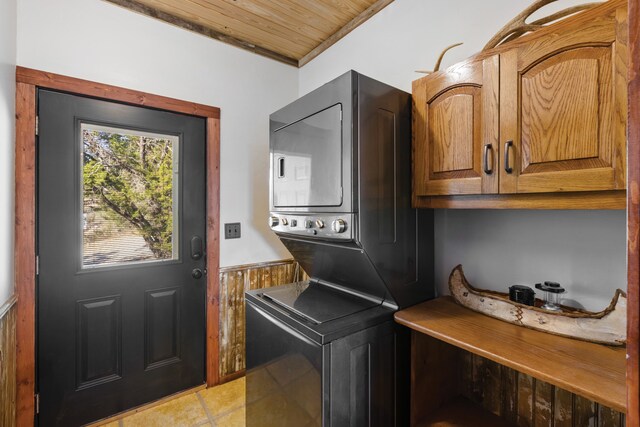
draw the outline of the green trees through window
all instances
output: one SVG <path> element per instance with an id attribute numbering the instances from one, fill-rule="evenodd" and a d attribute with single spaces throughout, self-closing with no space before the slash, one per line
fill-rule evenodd
<path id="1" fill-rule="evenodd" d="M 177 146 L 177 137 L 154 137 L 130 132 L 109 132 L 83 124 L 82 130 L 83 152 L 83 221 L 84 265 L 91 265 L 122 262 L 167 259 L 173 258 L 174 220 L 174 150 Z"/>

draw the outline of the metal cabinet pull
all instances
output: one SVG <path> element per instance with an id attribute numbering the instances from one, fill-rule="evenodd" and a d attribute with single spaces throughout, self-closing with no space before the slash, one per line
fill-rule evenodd
<path id="1" fill-rule="evenodd" d="M 505 159 L 504 168 L 506 172 L 507 173 L 511 174 L 513 172 L 513 168 L 511 166 L 510 168 L 509 154 L 509 150 L 513 145 L 513 140 L 509 140 L 505 142 L 505 146 L 504 150 L 505 154 Z"/>
<path id="2" fill-rule="evenodd" d="M 493 170 L 493 167 L 494 166 L 489 167 L 489 152 L 492 152 L 493 149 L 492 144 L 485 144 L 484 146 L 483 165 L 484 173 L 488 175 L 492 174 Z M 493 161 L 492 160 L 492 164 L 493 166 Z"/>
<path id="3" fill-rule="evenodd" d="M 278 178 L 284 178 L 285 174 L 285 159 L 284 157 L 280 157 L 278 160 Z"/>

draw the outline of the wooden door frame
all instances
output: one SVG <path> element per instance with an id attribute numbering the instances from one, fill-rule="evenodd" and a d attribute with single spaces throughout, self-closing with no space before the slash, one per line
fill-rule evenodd
<path id="1" fill-rule="evenodd" d="M 15 226 L 15 284 L 17 297 L 17 376 L 16 417 L 18 426 L 33 426 L 35 413 L 35 377 L 36 355 L 35 348 L 36 254 L 36 105 L 38 88 L 51 89 L 89 97 L 197 116 L 205 118 L 207 123 L 206 160 L 207 220 L 206 224 L 207 242 L 206 354 L 206 380 L 208 387 L 219 383 L 218 363 L 219 359 L 219 286 L 220 146 L 220 108 L 213 107 L 51 73 L 20 67 L 16 67 L 16 74 Z"/>
<path id="2" fill-rule="evenodd" d="M 628 133 L 628 172 L 627 197 L 628 217 L 627 222 L 628 254 L 627 258 L 628 266 L 628 300 L 627 335 L 627 427 L 640 427 L 640 276 L 640 0 L 629 0 L 629 75 L 628 94 L 629 98 Z"/>

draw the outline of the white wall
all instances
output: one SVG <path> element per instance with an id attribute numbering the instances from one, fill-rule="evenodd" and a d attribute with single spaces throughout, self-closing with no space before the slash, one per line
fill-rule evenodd
<path id="1" fill-rule="evenodd" d="M 16 53 L 16 0 L 0 0 L 0 307 L 13 293 L 13 229 L 14 207 L 14 148 L 15 134 L 14 130 L 15 116 L 15 75 Z"/>
<path id="2" fill-rule="evenodd" d="M 267 226 L 268 210 L 268 114 L 297 98 L 297 69 L 129 11 L 99 0 L 20 0 L 18 7 L 18 46 L 17 61 L 19 65 L 219 107 L 221 111 L 221 222 L 242 222 L 242 238 L 234 240 L 221 240 L 221 265 L 226 266 L 286 258 L 290 256 Z"/>
<path id="3" fill-rule="evenodd" d="M 409 91 L 412 80 L 420 76 L 412 70 L 432 67 L 442 47 L 461 40 L 466 44 L 449 53 L 443 65 L 447 66 L 479 50 L 498 28 L 528 4 L 530 0 L 453 0 L 441 3 L 434 0 L 397 0 L 299 71 L 298 70 L 97 0 L 19 0 L 17 64 L 25 66 L 221 107 L 222 111 L 221 222 L 243 222 L 243 238 L 236 240 L 221 240 L 221 265 L 225 266 L 278 259 L 289 255 L 266 226 L 267 200 L 268 114 L 296 98 L 351 68 Z M 452 267 L 461 262 L 472 283 L 483 287 L 504 288 L 509 284 L 556 280 L 569 287 L 570 297 L 593 309 L 604 306 L 616 287 L 625 288 L 625 212 L 501 211 L 465 211 L 441 210 L 436 213 L 436 277 L 441 292 L 446 291 L 446 279 Z M 12 10 L 15 0 L 0 0 L 3 12 L 0 16 L 0 92 L 0 139 L 13 141 L 13 31 Z M 0 302 L 8 296 L 10 279 L 11 217 L 13 209 L 0 209 Z M 12 205 L 12 143 L 2 144 L 0 154 L 0 206 Z M 571 4 L 568 0 L 562 0 L 559 7 Z"/>
<path id="4" fill-rule="evenodd" d="M 348 70 L 352 69 L 407 91 L 411 91 L 411 81 L 423 76 L 414 70 L 431 70 L 442 50 L 447 46 L 460 42 L 464 44 L 449 51 L 442 64 L 443 69 L 478 52 L 501 27 L 530 4 L 531 0 L 396 0 L 388 6 L 302 68 L 299 77 L 299 94 L 304 94 Z M 532 18 L 548 12 L 584 2 L 580 0 L 561 0 L 538 11 Z"/>
<path id="5" fill-rule="evenodd" d="M 626 229 L 624 211 L 521 211 L 437 210 L 435 217 L 436 241 L 436 280 L 440 293 L 447 293 L 447 278 L 454 265 L 462 264 L 469 279 L 476 286 L 503 290 L 511 284 L 531 284 L 546 280 L 559 281 L 569 289 L 568 297 L 590 309 L 600 309 L 607 305 L 615 288 L 626 289 Z M 411 91 L 411 81 L 421 76 L 413 70 L 432 68 L 439 53 L 445 46 L 458 42 L 466 44 L 449 52 L 443 63 L 444 68 L 479 51 L 499 28 L 529 4 L 531 0 L 452 0 L 446 1 L 424 0 L 396 0 L 382 11 L 301 69 L 299 77 L 299 95 L 304 94 L 348 70 L 353 69 L 407 91 Z M 560 0 L 553 10 L 577 3 L 576 1 Z"/>

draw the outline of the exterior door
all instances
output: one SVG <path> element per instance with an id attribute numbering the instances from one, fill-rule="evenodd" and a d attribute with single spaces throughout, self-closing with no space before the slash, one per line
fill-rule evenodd
<path id="1" fill-rule="evenodd" d="M 500 172 L 500 193 L 572 192 L 581 191 L 620 190 L 626 187 L 626 93 L 627 77 L 626 18 L 622 8 L 616 16 L 615 10 L 608 16 L 563 30 L 561 38 L 552 32 L 529 43 L 500 54 L 500 115 L 501 155 L 506 161 Z"/>
<path id="2" fill-rule="evenodd" d="M 37 213 L 39 267 L 37 297 L 37 384 L 39 395 L 39 424 L 45 426 L 73 426 L 88 423 L 203 383 L 205 379 L 205 195 L 205 119 L 44 90 L 38 90 L 39 125 Z"/>
<path id="3" fill-rule="evenodd" d="M 497 55 L 483 60 L 468 62 L 414 82 L 414 132 L 415 192 L 417 196 L 456 195 L 498 193 L 498 115 L 499 63 Z"/>

